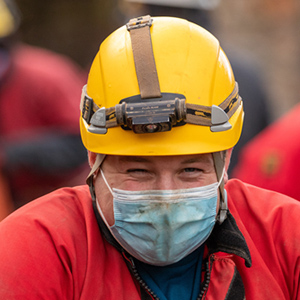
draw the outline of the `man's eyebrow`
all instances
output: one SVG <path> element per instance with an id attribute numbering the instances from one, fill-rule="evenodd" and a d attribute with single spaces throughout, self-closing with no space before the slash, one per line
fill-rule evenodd
<path id="1" fill-rule="evenodd" d="M 144 156 L 121 156 L 120 158 L 120 162 L 138 162 L 147 163 L 151 163 L 151 160 Z M 208 164 L 212 162 L 211 158 L 208 156 L 202 156 L 200 157 L 192 157 L 182 161 L 181 164 L 198 163 L 196 162 L 204 163 Z"/>
<path id="2" fill-rule="evenodd" d="M 197 163 L 198 162 L 203 163 L 207 163 L 205 164 L 211 163 L 211 159 L 210 158 L 205 156 L 206 157 L 197 157 L 189 158 L 181 162 L 181 164 Z"/>

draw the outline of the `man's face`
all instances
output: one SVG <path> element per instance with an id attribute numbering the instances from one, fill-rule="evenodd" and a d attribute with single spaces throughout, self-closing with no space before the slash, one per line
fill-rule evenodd
<path id="1" fill-rule="evenodd" d="M 131 191 L 154 190 L 173 190 L 199 187 L 215 183 L 217 179 L 212 156 L 211 154 L 199 154 L 195 155 L 169 156 L 107 156 L 102 164 L 101 168 L 110 187 Z M 106 220 L 110 226 L 114 224 L 113 202 L 113 198 L 104 181 L 99 172 L 95 180 L 95 190 L 97 199 Z"/>

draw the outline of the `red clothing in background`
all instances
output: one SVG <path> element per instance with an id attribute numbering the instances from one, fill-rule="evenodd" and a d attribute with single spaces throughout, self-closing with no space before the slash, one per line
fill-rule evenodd
<path id="1" fill-rule="evenodd" d="M 300 104 L 288 113 L 263 131 L 245 146 L 240 155 L 239 162 L 236 168 L 232 171 L 232 176 L 254 185 L 279 192 L 300 200 L 300 137 Z"/>
<path id="2" fill-rule="evenodd" d="M 80 111 L 79 106 L 82 87 L 86 79 L 81 70 L 75 63 L 66 57 L 47 50 L 21 44 L 14 47 L 12 51 L 7 53 L 5 61 L 9 65 L 8 70 L 0 82 L 0 166 L 7 179 L 14 203 L 16 207 L 20 206 L 58 187 L 84 183 L 84 176 L 79 174 L 84 169 L 85 175 L 88 169 L 86 150 L 82 144 L 79 129 L 79 121 Z"/>
<path id="3" fill-rule="evenodd" d="M 75 64 L 65 57 L 43 49 L 22 45 L 14 49 L 11 54 L 11 66 L 7 76 L 1 84 L 0 91 L 0 108 L 1 114 L 0 123 L 1 137 L 20 139 L 25 139 L 24 133 L 30 130 L 30 134 L 35 131 L 51 128 L 60 128 L 69 133 L 79 133 L 79 107 L 81 92 L 85 79 L 80 70 L 75 67 Z"/>

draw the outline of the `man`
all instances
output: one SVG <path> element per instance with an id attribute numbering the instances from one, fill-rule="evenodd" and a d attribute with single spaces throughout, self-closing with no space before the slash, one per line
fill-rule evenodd
<path id="1" fill-rule="evenodd" d="M 113 33 L 103 42 L 90 70 L 87 86 L 83 89 L 80 122 L 82 139 L 88 151 L 92 170 L 87 180 L 89 189 L 85 186 L 61 189 L 34 201 L 10 215 L 0 224 L 0 297 L 6 299 L 230 299 L 299 299 L 299 235 L 298 231 L 300 207 L 298 202 L 285 196 L 259 189 L 236 180 L 227 181 L 227 172 L 232 148 L 239 140 L 243 119 L 243 104 L 228 60 L 216 39 L 204 29 L 192 23 L 178 18 L 146 16 L 133 20 Z"/>

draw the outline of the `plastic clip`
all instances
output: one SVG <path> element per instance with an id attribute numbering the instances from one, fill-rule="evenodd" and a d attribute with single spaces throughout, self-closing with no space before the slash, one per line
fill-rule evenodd
<path id="1" fill-rule="evenodd" d="M 150 15 L 140 17 L 131 19 L 126 25 L 127 29 L 127 30 L 131 31 L 130 30 L 139 28 L 143 27 L 148 26 L 150 27 L 152 24 L 153 20 L 152 20 Z"/>
<path id="2" fill-rule="evenodd" d="M 211 120 L 212 124 L 211 129 L 212 132 L 219 132 L 228 130 L 232 128 L 232 125 L 228 122 L 229 118 L 225 111 L 221 108 L 219 106 L 213 105 L 212 104 L 211 116 Z"/>
<path id="3" fill-rule="evenodd" d="M 106 122 L 106 110 L 103 106 L 102 108 L 98 109 L 93 115 L 90 122 L 91 124 L 89 128 L 88 129 L 89 132 L 97 134 L 105 134 L 107 133 Z"/>

